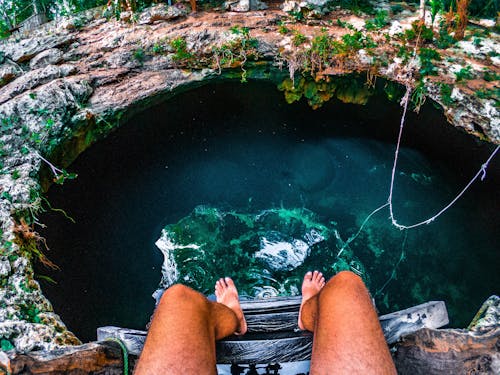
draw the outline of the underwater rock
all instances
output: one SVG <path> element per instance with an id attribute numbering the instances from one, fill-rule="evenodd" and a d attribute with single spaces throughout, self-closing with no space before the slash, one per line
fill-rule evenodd
<path id="1" fill-rule="evenodd" d="M 303 274 L 310 269 L 318 269 L 328 276 L 345 269 L 351 269 L 361 274 L 367 280 L 363 267 L 347 246 L 341 256 L 337 256 L 337 249 L 345 246 L 333 224 L 323 225 L 314 213 L 305 209 L 270 209 L 255 213 L 246 213 L 231 211 L 224 211 L 208 206 L 197 206 L 193 212 L 176 223 L 167 225 L 156 244 L 165 256 L 160 287 L 164 289 L 176 282 L 180 282 L 206 294 L 212 293 L 215 280 L 225 274 L 234 278 L 242 296 L 258 297 L 279 295 L 296 295 L 300 289 Z M 154 296 L 158 297 L 162 293 L 157 291 Z"/>
<path id="2" fill-rule="evenodd" d="M 294 177 L 294 182 L 304 191 L 312 192 L 321 190 L 331 184 L 335 177 L 336 173 L 334 166 L 335 162 L 331 154 L 323 147 L 319 145 L 315 146 L 309 145 L 299 145 L 294 151 L 290 168 Z"/>
<path id="3" fill-rule="evenodd" d="M 303 240 L 292 238 L 287 238 L 278 232 L 272 231 L 260 238 L 260 250 L 255 253 L 255 257 L 263 260 L 266 266 L 273 271 L 288 271 L 296 268 L 301 265 L 309 254 L 309 247 Z"/>

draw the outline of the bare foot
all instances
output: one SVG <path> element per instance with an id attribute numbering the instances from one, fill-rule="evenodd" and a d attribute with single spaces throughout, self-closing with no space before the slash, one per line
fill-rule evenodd
<path id="1" fill-rule="evenodd" d="M 301 330 L 306 330 L 302 323 L 301 318 L 302 309 L 305 303 L 311 298 L 318 294 L 320 290 L 324 287 L 325 283 L 325 279 L 322 273 L 318 271 L 312 272 L 310 271 L 305 274 L 303 281 L 302 288 L 302 299 L 300 308 L 299 313 L 298 321 L 298 325 Z"/>
<path id="2" fill-rule="evenodd" d="M 242 335 L 246 333 L 247 329 L 247 324 L 240 305 L 238 296 L 238 292 L 234 283 L 232 279 L 228 277 L 217 280 L 215 287 L 215 293 L 217 302 L 221 303 L 228 307 L 235 312 L 239 322 L 239 326 L 235 333 L 237 335 Z"/>

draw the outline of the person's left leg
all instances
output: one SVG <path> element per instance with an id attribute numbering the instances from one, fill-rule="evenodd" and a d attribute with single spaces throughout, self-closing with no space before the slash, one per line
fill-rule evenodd
<path id="1" fill-rule="evenodd" d="M 230 278 L 218 280 L 215 287 L 217 302 L 211 302 L 203 295 L 183 285 L 175 285 L 169 288 L 163 295 L 155 312 L 143 350 L 134 373 L 138 375 L 149 374 L 216 374 L 216 364 L 215 341 L 234 333 L 243 334 L 247 331 L 246 323 L 239 303 L 237 290 L 233 282 Z"/>

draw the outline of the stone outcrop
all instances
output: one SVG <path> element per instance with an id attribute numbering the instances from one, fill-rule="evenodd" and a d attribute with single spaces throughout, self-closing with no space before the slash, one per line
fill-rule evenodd
<path id="1" fill-rule="evenodd" d="M 32 264 L 40 255 L 32 251 L 38 236 L 29 225 L 37 221 L 36 214 L 41 205 L 41 192 L 54 180 L 60 182 L 72 176 L 60 168 L 67 165 L 92 143 L 104 137 L 131 115 L 182 91 L 215 79 L 265 79 L 279 82 L 306 67 L 311 55 L 311 39 L 326 27 L 330 36 L 339 38 L 350 33 L 350 29 L 332 25 L 337 18 L 362 26 L 364 19 L 342 11 L 308 24 L 297 24 L 283 11 L 275 9 L 245 13 L 200 13 L 189 17 L 183 9 L 160 5 L 129 17 L 124 13 L 121 21 L 107 20 L 96 10 L 47 26 L 26 36 L 17 36 L 0 42 L 0 190 L 0 302 L 0 334 L 3 350 L 14 349 L 21 352 L 37 349 L 49 349 L 78 342 L 53 311 L 33 277 Z M 500 144 L 500 117 L 493 97 L 475 95 L 475 90 L 486 82 L 481 80 L 455 86 L 449 98 L 443 96 L 442 82 L 455 83 L 448 73 L 449 65 L 444 59 L 435 63 L 440 75 L 428 79 L 428 95 L 442 105 L 450 123 L 492 143 Z M 363 71 L 414 87 L 413 75 L 419 70 L 418 64 L 406 64 L 396 56 L 398 47 L 386 41 L 384 35 L 374 32 L 372 39 L 378 43 L 372 45 L 362 38 L 362 46 L 325 62 L 314 72 L 318 78 Z M 481 76 L 483 50 L 479 50 L 477 59 L 474 54 L 453 51 L 454 56 L 471 65 L 476 75 Z M 282 22 L 295 31 L 282 34 L 279 26 Z M 490 39 L 498 51 L 498 36 L 492 32 Z M 499 73 L 499 64 L 490 58 L 494 72 Z M 401 29 L 411 27 L 408 22 L 400 21 Z M 299 34 L 306 38 L 299 42 L 295 36 Z M 15 225 L 24 229 L 15 231 Z M 377 63 L 383 57 L 384 63 Z"/>

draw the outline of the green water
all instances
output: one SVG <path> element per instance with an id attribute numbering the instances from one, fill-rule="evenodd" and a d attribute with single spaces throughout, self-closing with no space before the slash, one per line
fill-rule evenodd
<path id="1" fill-rule="evenodd" d="M 57 280 L 57 286 L 41 281 L 43 289 L 66 324 L 84 340 L 94 339 L 97 326 L 114 325 L 143 329 L 155 307 L 152 295 L 162 279 L 163 254 L 155 245 L 165 227 L 176 228 L 184 243 L 205 244 L 204 253 L 179 253 L 176 261 L 190 259 L 177 269 L 179 279 L 208 293 L 219 276 L 234 276 L 245 295 L 266 294 L 266 286 L 285 294 L 295 294 L 302 273 L 309 268 L 319 268 L 330 278 L 338 269 L 357 269 L 365 278 L 382 314 L 429 300 L 446 300 L 453 327 L 465 327 L 486 297 L 499 291 L 498 219 L 500 163 L 494 159 L 484 182 L 476 183 L 456 205 L 432 224 L 405 232 L 391 226 L 386 208 L 375 214 L 362 231 L 338 257 L 339 250 L 357 231 L 368 214 L 386 202 L 401 108 L 385 98 L 383 81 L 378 83 L 379 91 L 363 106 L 332 101 L 314 111 L 303 101 L 289 105 L 274 85 L 262 83 L 222 83 L 205 86 L 178 96 L 131 119 L 129 123 L 82 154 L 69 169 L 79 174 L 78 179 L 50 189 L 48 197 L 53 206 L 65 209 L 77 222 L 73 224 L 57 213 L 48 213 L 41 219 L 48 226 L 43 232 L 51 249 L 48 255 L 62 270 L 36 270 Z M 396 178 L 394 205 L 397 221 L 409 225 L 433 215 L 459 192 L 493 150 L 446 124 L 442 114 L 428 103 L 420 114 L 409 114 Z M 309 245 L 304 263 L 278 271 L 255 257 L 264 238 L 272 242 L 300 240 L 307 243 L 305 235 L 313 229 L 326 239 Z M 271 212 L 270 220 L 255 221 L 264 212 Z M 199 214 L 201 205 L 209 214 Z"/>

